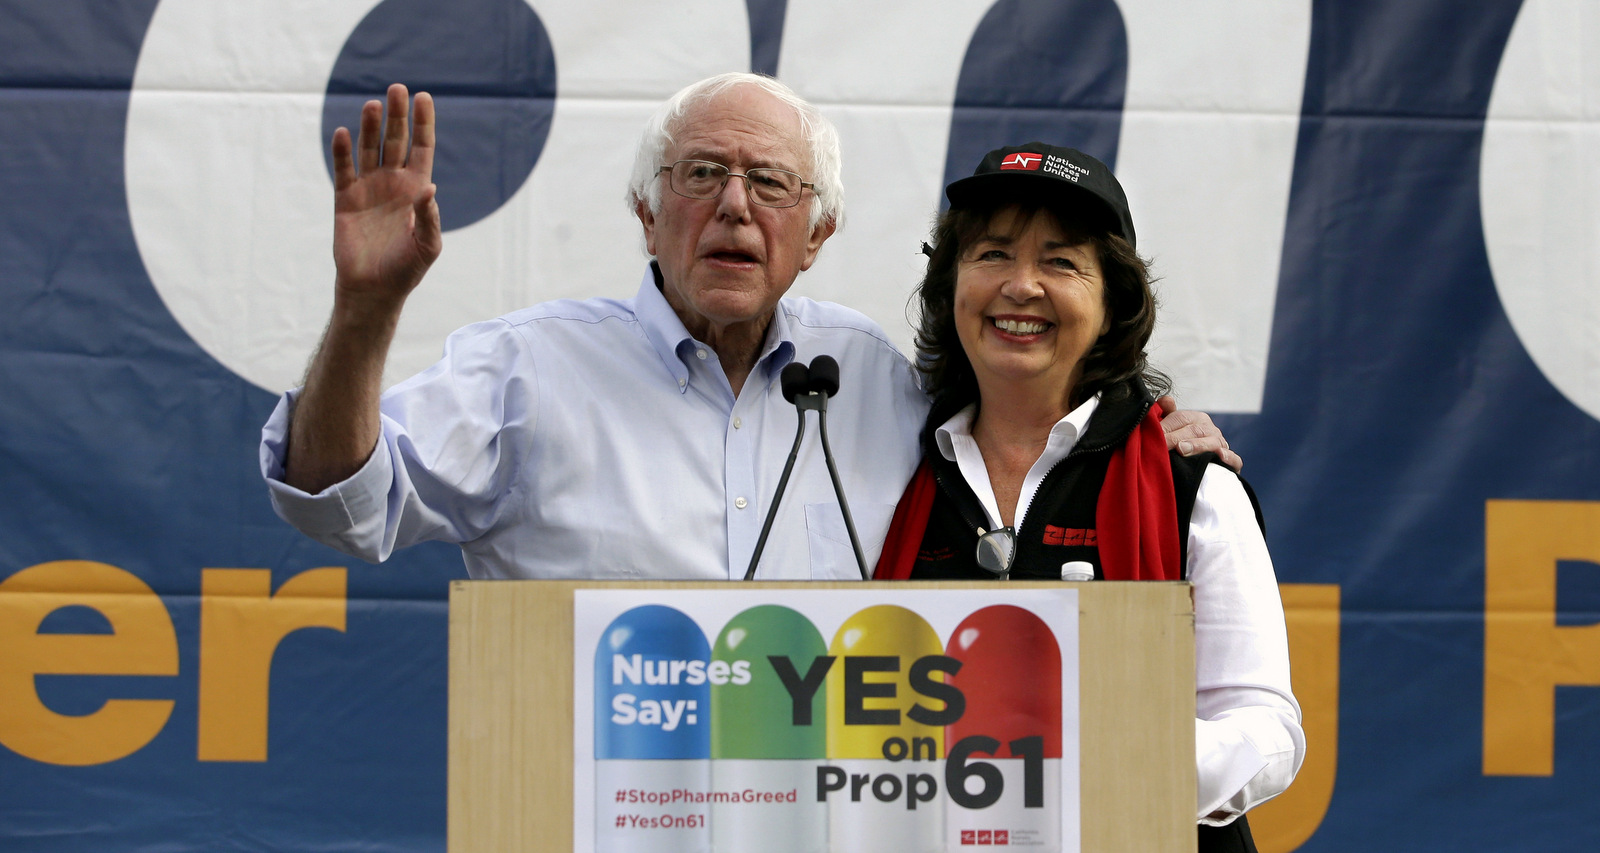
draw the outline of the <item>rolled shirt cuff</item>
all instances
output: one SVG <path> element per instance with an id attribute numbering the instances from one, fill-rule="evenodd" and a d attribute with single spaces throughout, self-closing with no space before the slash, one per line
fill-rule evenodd
<path id="1" fill-rule="evenodd" d="M 272 505 L 278 516 L 308 535 L 343 539 L 376 519 L 381 525 L 386 497 L 393 479 L 393 468 L 388 446 L 380 437 L 363 466 L 350 477 L 315 494 L 308 493 L 283 482 L 291 412 L 299 388 L 284 394 L 263 429 L 260 450 L 261 473 L 266 480 Z"/>

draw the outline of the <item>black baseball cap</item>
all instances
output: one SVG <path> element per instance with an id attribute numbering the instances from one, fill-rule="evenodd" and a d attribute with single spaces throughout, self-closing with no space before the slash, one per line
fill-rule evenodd
<path id="1" fill-rule="evenodd" d="M 953 206 L 965 207 L 1001 196 L 1027 191 L 1072 193 L 1102 210 L 1107 216 L 1108 230 L 1123 237 L 1132 246 L 1136 245 L 1135 233 L 1125 193 L 1110 169 L 1099 160 L 1076 149 L 1031 142 L 1022 145 L 999 148 L 988 153 L 971 176 L 953 182 L 946 187 L 946 195 Z"/>

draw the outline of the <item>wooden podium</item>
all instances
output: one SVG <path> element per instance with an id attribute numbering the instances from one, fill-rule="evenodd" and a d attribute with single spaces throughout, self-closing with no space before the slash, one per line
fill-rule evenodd
<path id="1" fill-rule="evenodd" d="M 531 581 L 458 581 L 451 585 L 450 610 L 448 850 L 452 853 L 573 850 L 573 595 L 577 589 L 729 589 L 728 583 L 648 583 Z M 1081 849 L 1089 853 L 1195 850 L 1194 641 L 1192 600 L 1188 583 L 1089 583 L 1071 584 L 1079 590 Z M 766 589 L 816 589 L 910 588 L 911 583 L 760 583 Z M 916 589 L 967 588 L 995 591 L 996 583 L 915 583 Z M 1063 586 L 1015 582 L 1012 589 Z"/>

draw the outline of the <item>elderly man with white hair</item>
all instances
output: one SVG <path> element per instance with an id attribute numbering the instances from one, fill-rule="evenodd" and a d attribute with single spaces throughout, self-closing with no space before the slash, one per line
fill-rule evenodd
<path id="1" fill-rule="evenodd" d="M 457 543 L 474 578 L 727 579 L 744 575 L 794 437 L 796 412 L 779 390 L 782 368 L 826 353 L 841 364 L 841 390 L 829 405 L 831 443 L 868 564 L 876 561 L 896 502 L 918 461 L 917 435 L 928 407 L 914 370 L 873 321 L 843 306 L 784 295 L 836 229 L 842 212 L 839 141 L 832 124 L 780 82 L 736 72 L 691 84 L 660 107 L 645 128 L 628 193 L 653 259 L 634 298 L 551 301 L 454 332 L 437 364 L 383 393 L 381 371 L 405 301 L 442 249 L 441 228 L 431 173 L 435 139 L 433 101 L 419 93 L 413 108 L 404 86 L 391 86 L 387 104 L 366 103 L 356 144 L 342 127 L 334 134 L 336 283 L 333 316 L 302 388 L 286 393 L 263 431 L 262 466 L 276 511 L 309 536 L 354 556 L 380 562 L 396 548 L 431 539 Z M 803 445 L 760 562 L 762 579 L 859 578 L 853 549 L 817 444 Z M 1207 417 L 1168 418 L 1169 441 L 1188 441 L 1196 451 L 1226 449 Z"/>

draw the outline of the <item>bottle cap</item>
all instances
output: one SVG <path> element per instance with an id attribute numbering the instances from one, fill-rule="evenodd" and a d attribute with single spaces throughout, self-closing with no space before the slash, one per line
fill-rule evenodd
<path id="1" fill-rule="evenodd" d="M 1072 561 L 1061 564 L 1061 579 L 1065 581 L 1080 582 L 1094 580 L 1094 570 L 1092 564 L 1082 561 Z"/>

